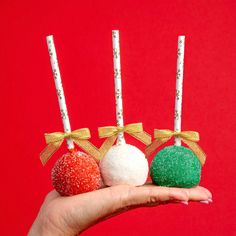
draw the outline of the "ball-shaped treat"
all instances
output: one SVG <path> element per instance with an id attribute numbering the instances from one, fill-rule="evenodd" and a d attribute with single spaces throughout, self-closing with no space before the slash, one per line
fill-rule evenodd
<path id="1" fill-rule="evenodd" d="M 193 152 L 189 149 L 185 147 L 181 146 L 168 146 L 157 153 L 152 162 L 150 168 L 150 173 L 153 183 L 154 183 L 160 186 L 179 187 L 186 188 L 190 188 L 195 186 L 199 184 L 200 180 L 201 172 L 201 165 L 199 160 Z"/>
<path id="2" fill-rule="evenodd" d="M 139 186 L 144 184 L 146 182 L 148 174 L 148 169 L 149 171 L 147 159 L 145 157 L 144 153 L 134 146 L 127 144 L 123 144 L 121 145 L 115 145 L 111 147 L 100 163 L 100 168 L 104 183 L 108 186 L 118 185 L 123 184 L 127 184 L 135 186 Z"/>
<path id="3" fill-rule="evenodd" d="M 98 164 L 96 162 L 92 157 L 82 152 L 75 151 L 73 152 L 69 152 L 65 154 L 59 159 L 58 159 L 53 168 L 51 174 L 52 179 L 52 183 L 57 192 L 64 196 L 74 195 L 91 191 L 98 189 L 101 186 L 102 182 L 101 176 Z"/>

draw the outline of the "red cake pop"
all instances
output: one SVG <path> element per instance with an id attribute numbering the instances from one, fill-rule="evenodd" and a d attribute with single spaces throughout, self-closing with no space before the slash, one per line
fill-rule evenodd
<path id="1" fill-rule="evenodd" d="M 73 151 L 65 154 L 59 159 L 58 159 L 53 168 L 51 173 L 53 186 L 61 195 L 73 195 L 86 192 L 92 191 L 98 189 L 101 185 L 101 180 L 100 171 L 98 165 L 94 159 L 94 158 L 82 152 L 77 151 Z"/>

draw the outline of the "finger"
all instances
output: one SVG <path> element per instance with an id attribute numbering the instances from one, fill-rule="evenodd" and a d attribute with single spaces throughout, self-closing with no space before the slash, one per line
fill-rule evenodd
<path id="1" fill-rule="evenodd" d="M 155 207 L 161 204 L 167 204 L 171 203 L 176 204 L 180 204 L 188 205 L 188 194 L 186 193 L 184 189 L 176 188 L 161 187 L 155 186 L 152 184 L 145 184 L 144 186 L 136 188 L 136 187 L 132 188 L 130 192 L 129 191 L 129 195 L 128 199 L 132 202 L 126 202 L 126 200 L 123 204 L 123 208 L 119 209 L 115 212 L 114 213 L 103 218 L 102 220 L 105 220 L 110 218 L 121 214 L 124 212 L 141 207 Z"/>
<path id="2" fill-rule="evenodd" d="M 205 190 L 205 192 L 210 200 L 211 198 L 212 200 L 212 194 L 208 189 L 201 186 L 198 186 L 198 188 L 202 189 L 204 192 Z"/>
<path id="3" fill-rule="evenodd" d="M 200 190 L 205 192 L 210 200 L 211 198 L 212 200 L 212 194 L 208 189 L 201 186 L 196 186 L 195 188 L 201 189 Z M 143 186 L 153 186 L 153 185 L 150 181 L 149 183 L 147 183 Z M 176 189 L 176 188 L 171 187 L 171 188 Z M 181 188 L 184 189 L 186 188 Z"/>
<path id="4" fill-rule="evenodd" d="M 186 193 L 188 196 L 188 200 L 191 201 L 201 201 L 208 200 L 211 195 L 206 190 L 205 188 L 197 186 L 197 187 L 192 188 L 188 189 L 185 189 Z"/>
<path id="5" fill-rule="evenodd" d="M 129 195 L 124 203 L 124 206 L 129 206 L 147 204 L 153 204 L 157 203 L 158 204 L 163 202 L 172 201 L 187 201 L 188 199 L 188 195 L 183 189 L 177 188 L 162 187 L 158 186 L 150 185 L 146 185 L 136 188 L 131 188 L 129 194 Z"/>

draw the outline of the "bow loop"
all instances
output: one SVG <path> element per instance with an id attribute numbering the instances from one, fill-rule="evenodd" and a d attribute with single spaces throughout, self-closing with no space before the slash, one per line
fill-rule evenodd
<path id="1" fill-rule="evenodd" d="M 53 133 L 45 133 L 44 135 L 46 144 L 48 144 L 60 141 L 64 139 L 66 134 L 62 132 L 55 132 Z"/>
<path id="2" fill-rule="evenodd" d="M 174 135 L 174 132 L 170 130 L 167 129 L 165 130 L 154 129 L 154 138 L 156 139 L 169 138 Z"/>
<path id="3" fill-rule="evenodd" d="M 142 123 L 131 123 L 133 124 L 129 124 L 124 127 L 124 132 L 129 133 L 129 134 L 143 132 L 143 128 Z"/>
<path id="4" fill-rule="evenodd" d="M 117 135 L 118 133 L 123 131 L 123 127 L 109 126 L 105 126 L 107 127 L 102 127 L 98 128 L 99 137 L 101 138 L 105 138 L 110 137 L 114 135 Z M 117 128 L 121 128 L 120 130 Z"/>
<path id="5" fill-rule="evenodd" d="M 178 136 L 183 139 L 190 140 L 188 141 L 198 142 L 200 140 L 199 133 L 195 131 L 182 131 L 184 132 L 180 132 Z"/>

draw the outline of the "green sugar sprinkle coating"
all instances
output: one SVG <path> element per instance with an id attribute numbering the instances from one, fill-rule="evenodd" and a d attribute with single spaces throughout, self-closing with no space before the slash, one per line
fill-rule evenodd
<path id="1" fill-rule="evenodd" d="M 150 173 L 153 183 L 160 186 L 177 187 L 186 188 L 190 188 L 198 185 L 200 181 L 201 173 L 201 164 L 199 160 L 193 152 L 189 149 L 185 147 L 181 146 L 167 146 L 155 155 L 150 167 Z"/>

